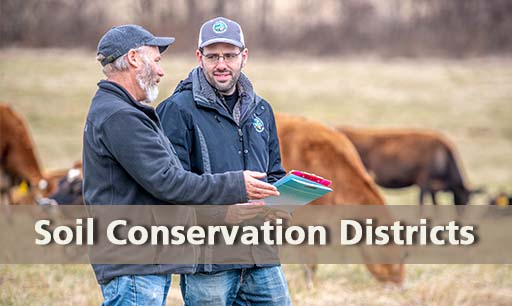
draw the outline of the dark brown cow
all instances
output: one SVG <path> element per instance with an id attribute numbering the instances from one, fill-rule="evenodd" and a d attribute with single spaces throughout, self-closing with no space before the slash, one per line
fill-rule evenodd
<path id="1" fill-rule="evenodd" d="M 443 135 L 430 131 L 397 129 L 391 130 L 361 129 L 342 127 L 336 129 L 346 135 L 355 146 L 364 164 L 373 177 L 378 185 L 388 188 L 401 188 L 416 185 L 420 187 L 419 203 L 423 204 L 425 195 L 430 194 L 433 204 L 437 203 L 435 194 L 439 191 L 448 191 L 453 193 L 453 197 L 455 205 L 466 205 L 472 192 L 465 186 L 463 176 L 461 172 L 461 165 L 456 156 L 456 151 L 454 147 Z"/>
<path id="2" fill-rule="evenodd" d="M 39 198 L 53 192 L 54 186 L 50 186 L 43 175 L 37 159 L 35 147 L 31 139 L 27 125 L 20 115 L 16 113 L 6 104 L 0 104 L 0 162 L 1 174 L 2 198 L 7 199 L 6 202 L 12 203 L 10 192 L 13 186 L 22 181 L 26 181 L 34 198 Z M 23 204 L 34 204 L 32 202 Z"/>
<path id="3" fill-rule="evenodd" d="M 352 204 L 385 205 L 384 200 L 376 185 L 366 171 L 352 143 L 342 134 L 319 123 L 302 118 L 281 114 L 276 114 L 277 129 L 280 141 L 283 166 L 288 170 L 295 169 L 311 172 L 332 180 L 333 192 L 312 203 L 313 205 L 330 204 L 339 205 Z M 398 283 L 402 283 L 404 276 L 404 266 L 400 264 L 369 264 L 367 269 L 380 281 Z"/>
<path id="4" fill-rule="evenodd" d="M 58 186 L 56 191 L 48 197 L 50 200 L 55 201 L 56 204 L 61 205 L 83 205 L 82 185 L 83 181 L 82 170 L 82 161 L 78 161 L 74 163 L 73 167 L 66 171 L 64 176 L 63 174 L 58 181 Z"/>

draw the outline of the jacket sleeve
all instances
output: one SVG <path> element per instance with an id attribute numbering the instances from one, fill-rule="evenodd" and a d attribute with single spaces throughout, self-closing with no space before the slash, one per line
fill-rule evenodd
<path id="1" fill-rule="evenodd" d="M 244 179 L 241 171 L 210 175 L 198 175 L 187 171 L 178 165 L 178 161 L 170 149 L 162 141 L 151 120 L 142 114 L 134 111 L 119 111 L 108 118 L 103 124 L 102 128 L 104 137 L 103 142 L 112 155 L 134 180 L 155 197 L 167 202 L 178 204 L 233 204 L 247 201 Z"/>
<path id="2" fill-rule="evenodd" d="M 189 115 L 178 108 L 176 104 L 172 102 L 172 96 L 160 104 L 156 110 L 161 122 L 164 133 L 172 144 L 185 170 L 191 171 L 192 167 L 191 157 L 193 136 L 192 134 L 193 128 L 193 124 Z"/>
<path id="3" fill-rule="evenodd" d="M 271 121 L 270 125 L 269 146 L 269 163 L 267 173 L 269 183 L 274 183 L 281 178 L 286 175 L 286 173 L 281 163 L 281 159 L 280 148 L 276 125 L 274 115 L 271 107 L 268 105 L 270 112 Z"/>

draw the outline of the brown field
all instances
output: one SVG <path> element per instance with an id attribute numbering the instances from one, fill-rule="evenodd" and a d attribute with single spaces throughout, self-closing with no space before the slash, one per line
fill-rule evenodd
<path id="1" fill-rule="evenodd" d="M 387 60 L 372 58 L 323 59 L 308 57 L 277 58 L 261 54 L 251 58 L 245 71 L 253 82 L 257 92 L 271 103 L 275 110 L 304 116 L 332 124 L 380 127 L 409 127 L 433 129 L 445 133 L 456 145 L 463 162 L 467 179 L 472 186 L 486 186 L 491 193 L 501 190 L 512 192 L 512 81 L 512 60 L 495 58 L 454 61 L 428 59 L 418 60 Z M 94 60 L 94 52 L 54 50 L 49 51 L 12 49 L 0 51 L 0 100 L 9 103 L 28 120 L 43 166 L 49 169 L 67 167 L 81 157 L 81 131 L 88 106 L 101 74 L 99 65 Z M 320 267 L 315 290 L 307 290 L 300 266 L 290 265 L 284 267 L 294 305 L 512 305 L 512 266 L 503 265 L 408 265 L 406 285 L 401 289 L 383 286 L 374 281 L 362 265 L 325 265 Z M 2 265 L 0 269 L 0 305 L 100 305 L 100 292 L 89 265 Z M 184 78 L 194 64 L 193 57 L 175 56 L 170 50 L 164 57 L 165 76 L 161 83 L 160 99 L 167 97 L 180 79 Z M 383 191 L 389 204 L 416 204 L 417 189 Z M 176 277 L 169 297 L 168 305 L 182 304 Z M 473 199 L 472 204 L 484 204 L 488 196 L 482 195 Z M 449 203 L 448 195 L 442 195 L 440 202 Z"/>

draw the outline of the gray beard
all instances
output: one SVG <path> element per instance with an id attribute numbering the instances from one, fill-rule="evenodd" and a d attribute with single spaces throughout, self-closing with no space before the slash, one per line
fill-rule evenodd
<path id="1" fill-rule="evenodd" d="M 138 84 L 141 90 L 145 92 L 146 98 L 140 102 L 150 104 L 156 100 L 159 94 L 158 85 L 153 81 L 153 77 L 151 68 L 148 64 L 144 63 L 144 67 L 142 71 L 135 76 Z"/>
<path id="2" fill-rule="evenodd" d="M 150 104 L 156 100 L 158 96 L 159 92 L 157 85 L 150 85 L 146 84 L 143 80 L 137 79 L 137 81 L 141 89 L 145 92 L 146 97 L 147 98 L 139 102 Z"/>

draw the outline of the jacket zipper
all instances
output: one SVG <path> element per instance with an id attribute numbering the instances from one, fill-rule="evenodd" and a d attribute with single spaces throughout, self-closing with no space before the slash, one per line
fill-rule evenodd
<path id="1" fill-rule="evenodd" d="M 203 106 L 214 110 L 220 115 L 227 118 L 233 122 L 237 127 L 239 138 L 240 143 L 241 141 L 241 150 L 238 152 L 242 159 L 244 169 L 246 169 L 246 155 L 247 149 L 245 148 L 244 137 L 242 129 L 244 123 L 247 121 L 248 115 L 252 113 L 259 105 L 262 101 L 257 101 L 251 109 L 246 112 L 245 116 L 241 118 L 240 124 L 236 123 L 236 122 L 232 116 L 227 116 L 221 112 L 220 112 L 218 108 L 211 106 L 210 103 L 201 97 L 196 97 L 196 99 L 203 103 Z M 222 105 L 224 110 L 229 114 L 229 113 L 224 105 Z"/>

